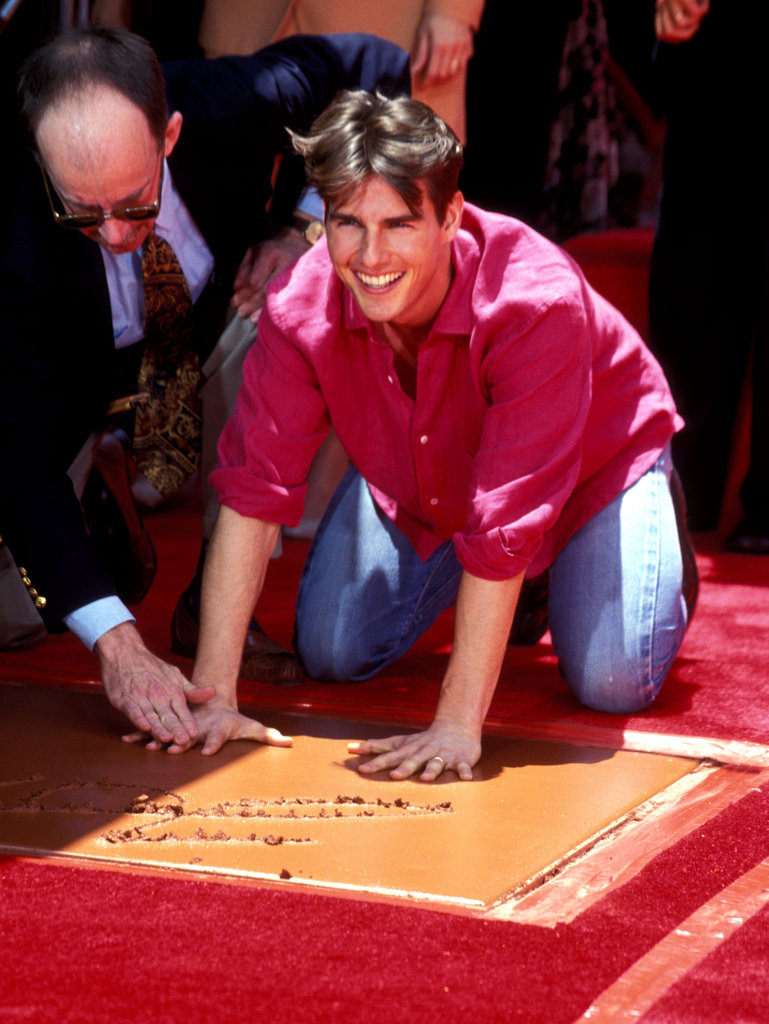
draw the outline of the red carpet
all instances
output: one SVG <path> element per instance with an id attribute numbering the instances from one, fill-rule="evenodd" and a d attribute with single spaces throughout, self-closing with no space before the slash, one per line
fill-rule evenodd
<path id="1" fill-rule="evenodd" d="M 0 1018 L 4 1024 L 161 1021 L 165 1024 L 247 1024 L 263 1014 L 274 1023 L 359 1020 L 375 1015 L 393 1024 L 517 1023 L 569 1024 L 641 956 L 726 885 L 769 856 L 769 786 L 753 792 L 651 862 L 633 880 L 569 923 L 550 928 L 478 920 L 439 912 L 246 886 L 24 861 L 0 862 L 0 927 L 4 965 L 0 980 Z M 675 987 L 643 1019 L 646 1024 L 765 1021 L 769 984 L 764 955 L 769 941 L 769 914 L 761 913 Z M 728 997 L 733 1011 L 725 1015 L 721 999 Z"/>
<path id="2" fill-rule="evenodd" d="M 723 1024 L 727 1022 L 762 1022 L 768 1019 L 769 991 L 769 911 L 765 908 L 742 926 L 732 938 L 694 968 L 641 1018 L 642 1024 Z"/>
<path id="3" fill-rule="evenodd" d="M 273 1021 L 335 1021 L 375 1014 L 392 1022 L 568 1024 L 684 919 L 769 854 L 769 786 L 762 787 L 653 860 L 636 878 L 573 920 L 554 929 L 474 919 L 427 910 L 270 889 L 21 860 L 0 862 L 0 928 L 3 968 L 0 978 L 0 1021 L 72 1024 L 145 1020 L 191 1024 L 249 1022 L 263 1012 Z M 720 555 L 707 537 L 698 555 L 703 578 L 699 609 L 681 655 L 657 705 L 647 713 L 622 720 L 581 710 L 562 686 L 547 642 L 531 650 L 510 650 L 491 716 L 493 730 L 556 719 L 764 743 L 769 732 L 769 698 L 765 681 L 769 631 L 765 589 L 769 560 Z M 769 911 L 763 910 L 685 975 L 641 1018 L 644 1024 L 707 1024 L 726 1021 L 765 1022 L 769 993 Z M 451 616 L 446 616 L 385 678 L 351 686 L 312 683 L 283 688 L 247 683 L 242 692 L 247 704 L 416 722 L 428 715 L 437 693 L 445 646 L 451 639 Z M 159 577 L 138 613 L 141 630 L 156 649 L 168 655 L 169 610 L 195 562 L 199 523 L 194 507 L 179 506 L 150 517 L 160 559 Z M 1 679 L 47 685 L 94 685 L 96 662 L 71 636 L 51 637 L 31 651 L 0 654 Z M 262 622 L 278 639 L 290 642 L 293 600 L 306 544 L 288 541 L 284 558 L 271 564 Z"/>

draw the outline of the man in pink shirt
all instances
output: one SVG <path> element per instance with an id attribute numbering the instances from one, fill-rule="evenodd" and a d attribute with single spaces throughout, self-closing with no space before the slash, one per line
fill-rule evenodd
<path id="1" fill-rule="evenodd" d="M 481 727 L 499 676 L 523 579 L 550 570 L 549 625 L 563 677 L 581 702 L 602 710 L 631 714 L 654 699 L 683 638 L 691 608 L 683 595 L 682 538 L 671 493 L 670 438 L 681 425 L 661 371 L 629 324 L 591 289 L 569 257 L 523 224 L 464 205 L 457 184 L 463 150 L 450 129 L 422 103 L 358 93 L 341 94 L 294 147 L 305 156 L 309 180 L 325 199 L 327 236 L 273 286 L 246 366 L 238 406 L 220 441 L 220 466 L 212 476 L 222 507 L 206 567 L 200 647 L 192 678 L 196 686 L 213 685 L 218 696 L 194 709 L 205 754 L 238 737 L 288 746 L 291 740 L 237 713 L 236 684 L 242 643 L 281 523 L 293 526 L 300 517 L 310 462 L 331 425 L 350 457 L 351 467 L 334 496 L 308 555 L 297 602 L 296 650 L 310 676 L 345 681 L 368 678 L 405 652 L 442 610 L 456 603 L 455 635 L 433 723 L 421 733 L 353 744 L 354 752 L 372 756 L 359 770 L 432 781 L 447 769 L 468 781 L 481 753 Z"/>

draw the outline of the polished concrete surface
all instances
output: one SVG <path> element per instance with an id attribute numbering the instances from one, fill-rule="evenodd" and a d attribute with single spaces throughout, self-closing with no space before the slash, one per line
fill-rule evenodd
<path id="1" fill-rule="evenodd" d="M 176 757 L 119 742 L 126 722 L 97 694 L 0 684 L 0 851 L 61 855 L 131 865 L 146 865 L 259 879 L 283 880 L 285 885 L 307 884 L 357 892 L 400 895 L 452 905 L 483 908 L 569 858 L 574 850 L 691 771 L 697 762 L 687 759 L 534 740 L 487 738 L 474 783 L 459 783 L 451 772 L 435 785 L 358 775 L 346 741 L 403 731 L 387 726 L 265 713 L 262 720 L 295 737 L 292 750 L 234 743 L 211 759 L 195 750 Z"/>

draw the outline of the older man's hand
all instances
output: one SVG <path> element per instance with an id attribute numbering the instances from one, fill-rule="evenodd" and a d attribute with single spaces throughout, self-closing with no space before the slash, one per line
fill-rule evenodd
<path id="1" fill-rule="evenodd" d="M 189 706 L 195 704 L 200 705 L 212 699 L 215 694 L 214 686 L 194 688 L 178 669 L 155 656 L 147 649 L 133 623 L 123 623 L 107 631 L 96 643 L 95 650 L 100 660 L 103 685 L 109 701 L 127 716 L 136 729 L 162 743 L 173 743 L 182 746 L 195 742 L 198 736 L 198 727 Z"/>
<path id="2" fill-rule="evenodd" d="M 310 246 L 299 231 L 293 228 L 284 228 L 274 238 L 254 245 L 247 252 L 237 272 L 234 282 L 234 291 L 231 304 L 242 318 L 249 318 L 255 323 L 264 303 L 269 282 L 306 252 Z"/>

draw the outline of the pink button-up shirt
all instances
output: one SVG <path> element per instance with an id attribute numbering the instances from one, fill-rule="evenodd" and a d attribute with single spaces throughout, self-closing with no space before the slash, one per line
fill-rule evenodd
<path id="1" fill-rule="evenodd" d="M 324 242 L 317 245 L 273 285 L 259 324 L 259 337 L 245 361 L 243 388 L 219 445 L 220 465 L 211 478 L 222 503 L 247 516 L 293 525 L 300 520 L 310 462 L 331 423 L 378 505 L 407 536 L 422 559 L 451 537 L 462 566 L 476 576 L 494 581 L 545 570 L 575 531 L 654 464 L 680 423 L 663 373 L 638 336 L 618 312 L 589 287 L 579 269 L 564 252 L 521 223 L 468 206 L 452 249 L 455 277 L 430 333 L 418 351 L 416 401 L 405 395 L 395 370 L 392 350 L 376 333 L 334 271 Z"/>

